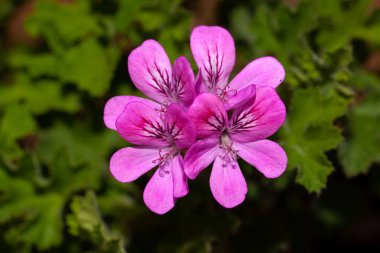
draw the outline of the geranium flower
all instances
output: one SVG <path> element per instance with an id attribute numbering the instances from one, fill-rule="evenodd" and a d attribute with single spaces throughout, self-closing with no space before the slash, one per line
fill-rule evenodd
<path id="1" fill-rule="evenodd" d="M 157 106 L 155 102 L 148 100 L 140 100 L 127 103 L 123 111 L 111 125 L 115 125 L 117 131 L 124 139 L 133 144 L 138 145 L 137 147 L 128 147 L 121 149 L 112 155 L 110 162 L 110 170 L 113 176 L 120 182 L 131 182 L 138 178 L 156 166 L 158 168 L 148 183 L 144 191 L 143 197 L 145 202 L 149 209 L 159 214 L 164 214 L 174 207 L 176 199 L 185 196 L 188 192 L 187 179 L 183 169 L 183 159 L 180 153 L 182 149 L 189 147 L 195 140 L 195 129 L 192 123 L 189 119 L 181 106 L 175 103 L 168 106 L 163 116 L 160 116 L 155 109 Z"/>
<path id="2" fill-rule="evenodd" d="M 206 92 L 217 95 L 224 103 L 227 109 L 236 108 L 246 100 L 251 98 L 254 92 L 253 83 L 256 87 L 267 86 L 275 88 L 284 80 L 285 74 L 283 66 L 274 57 L 264 57 L 256 59 L 249 64 L 229 82 L 228 81 L 231 72 L 235 63 L 235 47 L 233 38 L 227 30 L 221 27 L 213 26 L 199 26 L 193 29 L 190 40 L 191 50 L 199 69 L 199 72 L 195 87 L 196 93 L 199 94 Z"/>
<path id="3" fill-rule="evenodd" d="M 195 94 L 194 85 L 194 73 L 188 60 L 182 56 L 176 59 L 172 69 L 170 61 L 162 46 L 156 40 L 146 40 L 143 44 L 132 51 L 129 56 L 128 61 L 128 70 L 132 81 L 138 89 L 148 97 L 160 104 L 154 104 L 155 110 L 164 112 L 167 106 L 173 103 L 177 103 L 186 108 L 193 102 Z M 107 103 L 104 110 L 104 120 L 108 128 L 116 130 L 114 123 L 116 119 L 124 109 L 127 103 L 134 101 L 140 101 L 144 102 L 142 98 L 131 96 L 117 96 L 110 99 Z"/>
<path id="4" fill-rule="evenodd" d="M 222 101 L 215 94 L 205 93 L 198 96 L 188 110 L 188 114 L 196 128 L 196 133 L 199 140 L 192 145 L 188 150 L 185 157 L 185 173 L 191 179 L 195 179 L 201 171 L 214 162 L 210 178 L 210 185 L 214 198 L 223 206 L 227 208 L 235 207 L 244 201 L 247 190 L 247 185 L 237 162 L 239 157 L 255 167 L 268 178 L 274 178 L 280 176 L 285 170 L 287 163 L 287 157 L 283 149 L 276 143 L 266 139 L 278 130 L 285 120 L 286 112 L 285 106 L 273 88 L 268 86 L 257 87 L 256 94 L 249 99 L 243 104 L 231 111 L 231 117 L 229 117 Z"/>

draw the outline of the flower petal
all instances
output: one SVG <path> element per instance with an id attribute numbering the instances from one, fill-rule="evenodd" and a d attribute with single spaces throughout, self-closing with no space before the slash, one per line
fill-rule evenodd
<path id="1" fill-rule="evenodd" d="M 132 51 L 128 59 L 128 69 L 131 79 L 137 88 L 147 96 L 161 103 L 168 100 L 168 96 L 167 94 L 171 87 L 172 73 L 170 61 L 165 51 L 157 41 L 153 40 L 146 40 L 142 45 Z"/>
<path id="2" fill-rule="evenodd" d="M 210 178 L 210 187 L 213 195 L 216 200 L 220 204 L 224 207 L 228 208 L 232 208 L 240 204 L 244 201 L 247 191 L 247 186 L 246 182 L 237 162 L 230 157 L 230 155 L 225 156 L 222 152 L 215 160 L 212 170 Z"/>
<path id="3" fill-rule="evenodd" d="M 190 120 L 188 116 L 181 107 L 177 104 L 171 104 L 167 109 L 165 115 L 165 122 L 166 132 L 170 135 L 178 149 L 181 149 L 189 147 L 195 141 L 196 137 L 195 128 L 193 124 Z"/>
<path id="4" fill-rule="evenodd" d="M 254 85 L 250 85 L 238 91 L 234 90 L 230 90 L 226 92 L 227 99 L 225 103 L 225 106 L 227 110 L 233 109 L 243 105 L 251 100 L 254 101 L 256 94 L 256 86 Z"/>
<path id="5" fill-rule="evenodd" d="M 198 96 L 188 110 L 188 114 L 191 120 L 196 128 L 196 133 L 198 138 L 206 138 L 212 136 L 219 136 L 222 132 L 227 126 L 228 122 L 227 113 L 221 100 L 216 96 L 209 93 L 205 93 Z"/>
<path id="6" fill-rule="evenodd" d="M 157 170 L 152 177 L 146 186 L 143 195 L 144 201 L 150 210 L 158 214 L 163 214 L 167 212 L 173 208 L 175 203 L 174 193 L 173 188 L 173 177 L 172 173 L 166 173 L 158 169 Z"/>
<path id="7" fill-rule="evenodd" d="M 286 154 L 282 147 L 276 143 L 272 141 L 268 140 L 259 140 L 261 141 L 246 143 L 234 143 L 234 147 L 238 150 L 238 155 L 243 159 L 255 167 L 267 178 L 274 178 L 278 177 L 285 171 L 287 164 L 288 159 Z"/>
<path id="8" fill-rule="evenodd" d="M 150 100 L 134 96 L 116 96 L 111 98 L 107 101 L 107 102 L 104 109 L 104 119 L 105 125 L 109 128 L 113 130 L 116 130 L 116 126 L 115 124 L 117 119 L 124 110 L 127 103 L 134 101 L 138 101 L 141 102 L 146 103 L 152 107 L 157 108 L 155 109 L 160 109 L 160 105 Z"/>
<path id="9" fill-rule="evenodd" d="M 217 155 L 219 151 L 219 140 L 215 138 L 209 138 L 207 139 L 199 140 L 190 147 L 186 153 L 185 157 L 184 168 L 186 175 L 191 179 L 195 179 L 201 171 L 213 162 Z"/>
<path id="10" fill-rule="evenodd" d="M 131 143 L 138 145 L 143 145 L 160 147 L 169 145 L 169 143 L 167 142 L 164 124 L 159 116 L 157 111 L 153 108 L 144 103 L 138 102 L 131 102 L 126 105 L 124 110 L 121 114 L 116 121 L 116 127 L 119 134 L 126 140 Z"/>
<path id="11" fill-rule="evenodd" d="M 258 87 L 269 86 L 275 88 L 284 80 L 285 76 L 285 71 L 281 63 L 276 59 L 272 57 L 263 57 L 254 60 L 244 68 L 241 72 L 236 75 L 229 85 L 229 88 L 239 90 L 244 88 L 249 85 L 254 84 Z"/>
<path id="12" fill-rule="evenodd" d="M 259 87 L 256 91 L 256 97 L 253 104 L 245 104 L 234 111 L 230 123 L 230 136 L 232 140 L 243 143 L 255 141 L 264 139 L 270 136 L 276 132 L 284 122 L 286 114 L 286 109 L 284 104 L 273 87 Z"/>
<path id="13" fill-rule="evenodd" d="M 195 60 L 202 74 L 205 85 L 208 91 L 216 95 L 217 89 L 222 89 L 226 86 L 230 74 L 233 68 L 235 61 L 235 47 L 233 39 L 230 33 L 224 28 L 216 26 L 199 26 L 193 29 L 190 40 L 191 49 Z"/>
<path id="14" fill-rule="evenodd" d="M 176 198 L 180 198 L 186 196 L 188 193 L 188 187 L 186 174 L 184 172 L 184 162 L 182 156 L 178 154 L 178 155 L 173 158 L 172 163 L 172 168 L 174 187 L 174 197 Z"/>
<path id="15" fill-rule="evenodd" d="M 119 150 L 113 154 L 110 160 L 110 169 L 111 173 L 115 179 L 121 182 L 131 182 L 138 178 L 144 174 L 157 165 L 153 162 L 159 158 L 159 150 L 150 148 L 134 148 L 128 147 Z"/>
<path id="16" fill-rule="evenodd" d="M 195 80 L 193 71 L 189 62 L 185 57 L 181 56 L 174 62 L 173 69 L 173 82 L 172 86 L 173 92 L 172 96 L 182 104 L 185 106 L 190 106 L 193 101 L 195 96 L 195 92 L 194 88 Z"/>

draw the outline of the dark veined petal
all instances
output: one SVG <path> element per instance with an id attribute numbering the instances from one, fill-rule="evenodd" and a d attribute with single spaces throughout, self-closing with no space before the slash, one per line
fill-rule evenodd
<path id="1" fill-rule="evenodd" d="M 188 110 L 188 114 L 196 129 L 196 133 L 198 138 L 206 138 L 212 136 L 218 136 L 227 128 L 228 122 L 227 113 L 225 109 L 222 101 L 216 96 L 207 92 L 196 97 L 193 103 Z"/>
<path id="2" fill-rule="evenodd" d="M 197 64 L 200 70 L 207 90 L 215 95 L 218 89 L 223 89 L 227 84 L 229 76 L 233 68 L 235 61 L 235 47 L 233 39 L 230 33 L 225 28 L 214 26 L 199 26 L 194 28 L 191 35 L 190 42 L 192 53 Z"/>
<path id="3" fill-rule="evenodd" d="M 234 111 L 230 121 L 229 134 L 233 141 L 244 143 L 251 142 L 264 139 L 270 136 L 276 132 L 284 122 L 286 114 L 286 109 L 284 104 L 273 87 L 261 87 L 256 89 L 256 98 L 252 104 L 247 103 L 238 108 Z"/>
<path id="4" fill-rule="evenodd" d="M 166 131 L 171 137 L 177 148 L 181 149 L 189 147 L 194 142 L 196 137 L 195 128 L 193 124 L 184 110 L 177 104 L 171 104 L 167 109 L 165 115 L 165 125 Z"/>
<path id="5" fill-rule="evenodd" d="M 117 118 L 116 123 L 116 127 L 119 134 L 125 139 L 129 142 L 137 145 L 141 145 L 161 147 L 170 145 L 167 140 L 167 136 L 165 130 L 165 126 L 158 113 L 155 109 L 151 107 L 147 104 L 140 102 L 129 102 L 126 106 L 122 114 Z"/>
<path id="6" fill-rule="evenodd" d="M 172 82 L 172 70 L 170 61 L 165 51 L 157 41 L 153 40 L 146 40 L 143 44 L 131 52 L 128 59 L 128 70 L 131 78 L 136 87 L 147 96 L 161 103 L 165 102 L 170 99 L 168 93 L 170 93 Z"/>
<path id="7" fill-rule="evenodd" d="M 172 97 L 186 107 L 190 106 L 194 99 L 195 95 L 194 84 L 195 86 L 195 80 L 193 71 L 189 62 L 185 57 L 181 56 L 175 61 L 173 67 L 172 90 Z"/>

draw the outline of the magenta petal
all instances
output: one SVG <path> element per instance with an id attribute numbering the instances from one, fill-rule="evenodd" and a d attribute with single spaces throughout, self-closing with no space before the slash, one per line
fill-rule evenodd
<path id="1" fill-rule="evenodd" d="M 116 123 L 116 127 L 119 134 L 125 139 L 129 142 L 138 145 L 156 146 L 157 147 L 168 146 L 169 144 L 167 140 L 164 124 L 158 114 L 156 110 L 145 103 L 137 102 L 129 102 L 126 106 L 122 114 L 117 118 Z"/>
<path id="2" fill-rule="evenodd" d="M 243 105 L 244 104 L 250 101 L 254 101 L 256 94 L 256 86 L 254 85 L 250 85 L 238 91 L 234 90 L 230 90 L 226 92 L 226 96 L 228 96 L 225 103 L 225 106 L 227 110 L 233 109 Z"/>
<path id="3" fill-rule="evenodd" d="M 278 177 L 285 171 L 287 164 L 287 156 L 285 152 L 280 145 L 272 141 L 268 140 L 261 140 L 261 141 L 246 143 L 234 143 L 234 147 L 238 150 L 238 155 L 243 159 L 255 167 L 267 178 L 274 178 Z"/>
<path id="4" fill-rule="evenodd" d="M 116 121 L 117 119 L 124 110 L 127 103 L 134 101 L 136 101 L 146 103 L 153 107 L 157 109 L 160 109 L 160 105 L 150 100 L 134 96 L 117 96 L 110 98 L 107 102 L 104 109 L 104 119 L 105 125 L 109 128 L 113 130 L 116 130 Z"/>
<path id="5" fill-rule="evenodd" d="M 184 172 L 184 163 L 183 159 L 181 155 L 178 155 L 173 158 L 172 163 L 172 168 L 174 187 L 174 196 L 175 198 L 179 198 L 183 197 L 187 195 L 189 190 L 188 191 L 187 177 L 185 173 Z"/>
<path id="6" fill-rule="evenodd" d="M 143 148 L 134 148 L 128 147 L 119 150 L 112 155 L 110 162 L 110 170 L 115 179 L 121 182 L 131 182 L 138 178 L 144 174 L 158 164 L 153 162 L 159 158 L 159 149 Z"/>
<path id="7" fill-rule="evenodd" d="M 198 138 L 206 138 L 212 136 L 219 136 L 222 132 L 227 126 L 228 122 L 227 113 L 221 100 L 216 96 L 207 92 L 196 97 L 193 103 L 188 110 L 188 114 L 190 118 L 194 124 L 196 128 L 196 133 Z"/>
<path id="8" fill-rule="evenodd" d="M 245 143 L 264 139 L 270 136 L 276 132 L 284 122 L 286 114 L 286 109 L 284 104 L 273 87 L 259 87 L 256 91 L 256 97 L 253 104 L 245 104 L 234 111 L 230 121 L 230 137 L 235 141 Z"/>
<path id="9" fill-rule="evenodd" d="M 158 214 L 163 214 L 167 212 L 173 208 L 175 203 L 174 193 L 173 188 L 173 175 L 170 171 L 166 172 L 159 168 L 154 174 L 146 186 L 143 195 L 144 201 L 150 210 Z"/>
<path id="10" fill-rule="evenodd" d="M 276 59 L 272 57 L 263 57 L 254 60 L 244 68 L 241 72 L 236 75 L 229 85 L 229 88 L 239 90 L 244 88 L 249 85 L 254 84 L 258 87 L 269 86 L 275 88 L 284 80 L 285 76 L 285 71 L 283 67 L 280 62 Z"/>
<path id="11" fill-rule="evenodd" d="M 195 141 L 196 137 L 195 128 L 193 124 L 190 120 L 188 116 L 181 107 L 177 104 L 171 104 L 167 109 L 165 115 L 165 122 L 166 132 L 170 135 L 178 149 L 181 149 L 189 147 Z"/>
<path id="12" fill-rule="evenodd" d="M 167 93 L 170 88 L 172 77 L 171 63 L 165 51 L 157 41 L 151 40 L 146 40 L 143 44 L 131 52 L 128 59 L 128 70 L 131 78 L 136 87 L 147 96 L 159 102 L 163 102 L 168 100 L 168 96 Z"/>
<path id="13" fill-rule="evenodd" d="M 210 178 L 210 187 L 213 195 L 216 200 L 224 207 L 228 208 L 232 208 L 240 204 L 244 201 L 247 191 L 247 186 L 246 182 L 237 162 L 228 155 L 226 157 L 223 153 L 216 158 L 213 166 Z"/>
<path id="14" fill-rule="evenodd" d="M 235 47 L 233 39 L 230 33 L 225 28 L 214 26 L 199 26 L 193 29 L 190 40 L 191 49 L 195 60 L 200 70 L 207 88 L 209 92 L 216 94 L 217 90 L 225 87 L 235 62 Z"/>
<path id="15" fill-rule="evenodd" d="M 172 90 L 174 98 L 178 101 L 185 106 L 190 106 L 193 101 L 195 96 L 195 92 L 194 88 L 195 80 L 193 71 L 189 62 L 185 57 L 181 56 L 174 62 L 173 69 L 173 77 Z"/>
<path id="16" fill-rule="evenodd" d="M 207 139 L 199 140 L 190 147 L 186 153 L 185 158 L 184 166 L 186 175 L 191 179 L 195 179 L 201 171 L 205 169 L 209 165 L 213 162 L 219 151 L 219 140 L 215 138 L 209 138 Z"/>

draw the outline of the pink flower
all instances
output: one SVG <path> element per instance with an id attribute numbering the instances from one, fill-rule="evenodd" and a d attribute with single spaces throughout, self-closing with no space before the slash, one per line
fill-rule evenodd
<path id="1" fill-rule="evenodd" d="M 173 103 L 177 103 L 186 108 L 193 102 L 195 95 L 194 85 L 195 81 L 194 74 L 190 64 L 186 58 L 182 56 L 176 59 L 172 69 L 170 61 L 162 46 L 156 40 L 146 40 L 143 44 L 132 51 L 129 56 L 128 61 L 128 70 L 132 81 L 138 89 L 148 97 L 158 102 L 150 105 L 158 111 L 164 112 L 167 106 Z M 148 100 L 133 96 L 116 96 L 107 101 L 104 111 L 104 120 L 107 127 L 111 129 L 116 130 L 115 122 L 117 117 L 122 113 L 126 105 L 132 101 L 140 101 L 145 102 Z"/>
<path id="2" fill-rule="evenodd" d="M 132 51 L 128 58 L 128 70 L 132 81 L 138 89 L 148 97 L 159 103 L 150 103 L 158 111 L 164 112 L 167 106 L 173 103 L 177 103 L 186 109 L 193 102 L 195 94 L 194 85 L 194 73 L 188 60 L 182 56 L 178 57 L 175 61 L 172 69 L 169 58 L 160 44 L 154 40 L 146 40 L 142 45 Z M 129 102 L 134 101 L 147 102 L 147 100 L 136 96 L 117 96 L 108 100 L 104 110 L 104 121 L 107 127 L 116 131 L 115 123 L 117 118 L 123 112 L 124 108 Z"/>
<path id="3" fill-rule="evenodd" d="M 283 103 L 272 87 L 258 87 L 256 96 L 232 111 L 231 117 L 229 117 L 222 101 L 215 95 L 208 93 L 199 95 L 189 109 L 188 113 L 190 118 L 196 126 L 196 133 L 199 140 L 190 147 L 185 156 L 185 173 L 191 179 L 195 179 L 199 173 L 214 161 L 210 179 L 210 185 L 214 198 L 223 206 L 227 208 L 235 207 L 244 201 L 247 190 L 247 185 L 237 162 L 238 157 L 240 157 L 255 167 L 268 178 L 274 178 L 280 176 L 285 170 L 287 163 L 287 156 L 281 147 L 276 143 L 266 139 L 278 130 L 285 120 L 286 111 Z"/>
<path id="4" fill-rule="evenodd" d="M 284 80 L 285 72 L 281 64 L 273 57 L 265 57 L 254 60 L 239 73 L 235 77 L 230 83 L 228 79 L 235 62 L 235 49 L 233 39 L 227 30 L 220 27 L 197 26 L 193 31 L 191 37 L 191 48 L 196 62 L 199 68 L 199 75 L 195 87 L 198 96 L 188 110 L 189 118 L 195 123 L 197 136 L 199 140 L 190 147 L 185 156 L 185 172 L 190 179 L 195 179 L 201 171 L 214 161 L 210 179 L 211 190 L 216 200 L 223 206 L 229 208 L 235 207 L 244 201 L 247 190 L 247 185 L 237 162 L 238 157 L 240 157 L 255 167 L 268 178 L 274 178 L 280 176 L 285 170 L 287 163 L 287 157 L 283 149 L 276 143 L 266 139 L 277 131 L 284 121 L 286 114 L 286 108 L 274 89 Z M 231 113 L 226 112 L 231 109 Z"/>
<path id="5" fill-rule="evenodd" d="M 233 38 L 228 31 L 221 27 L 215 26 L 199 26 L 193 29 L 190 40 L 192 53 L 199 69 L 199 72 L 195 87 L 197 94 L 208 92 L 216 95 L 224 102 L 226 109 L 232 109 L 237 107 L 253 96 L 255 89 L 252 85 L 257 87 L 268 86 L 275 88 L 284 80 L 285 75 L 285 71 L 282 65 L 274 57 L 264 57 L 256 59 L 249 64 L 228 83 L 229 76 L 233 68 L 235 61 L 235 47 Z"/>
<path id="6" fill-rule="evenodd" d="M 127 141 L 139 147 L 127 147 L 119 150 L 111 156 L 110 165 L 110 169 L 113 176 L 120 182 L 131 182 L 147 172 L 154 167 L 158 166 L 156 171 L 148 183 L 144 191 L 144 200 L 147 206 L 154 212 L 160 214 L 164 214 L 173 208 L 177 198 L 185 196 L 188 192 L 187 179 L 183 169 L 183 159 L 180 153 L 181 150 L 190 146 L 195 140 L 195 130 L 193 125 L 182 108 L 178 104 L 174 103 L 168 106 L 162 118 L 155 109 L 157 106 L 154 101 L 140 99 L 139 101 L 132 101 L 127 104 L 122 112 L 112 124 L 115 125 L 117 132 Z"/>

